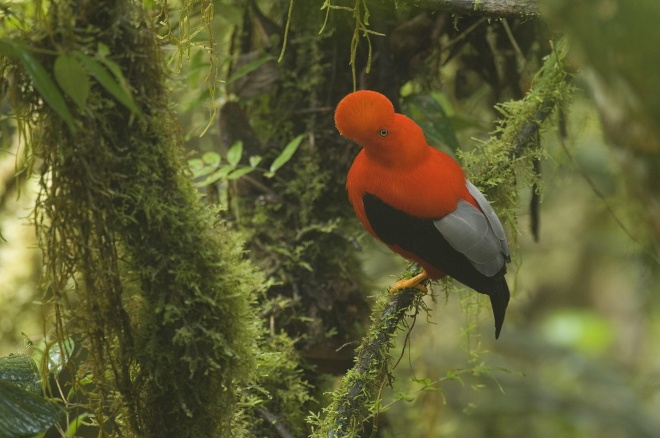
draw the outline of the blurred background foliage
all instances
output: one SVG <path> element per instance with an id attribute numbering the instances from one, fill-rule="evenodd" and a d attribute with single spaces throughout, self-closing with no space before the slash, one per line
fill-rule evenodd
<path id="1" fill-rule="evenodd" d="M 568 35 L 573 92 L 569 102 L 554 111 L 540 133 L 540 145 L 548 154 L 541 163 L 540 214 L 533 213 L 537 199 L 531 187 L 520 187 L 513 263 L 509 276 L 514 295 L 500 341 L 493 341 L 491 317 L 480 297 L 459 288 L 437 285 L 427 300 L 433 313 L 419 316 L 411 333 L 401 333 L 394 351 L 402 356 L 393 372 L 395 383 L 383 393 L 384 412 L 378 416 L 378 437 L 654 437 L 660 435 L 660 269 L 660 157 L 660 81 L 660 54 L 653 45 L 660 9 L 655 1 L 595 0 L 541 0 L 542 17 L 457 16 L 433 9 L 429 0 L 423 10 L 403 1 L 294 1 L 285 54 L 280 58 L 290 2 L 215 0 L 212 17 L 196 3 L 189 18 L 191 40 L 175 43 L 181 35 L 178 2 L 144 1 L 161 30 L 172 77 L 172 102 L 183 129 L 191 161 L 206 156 L 208 163 L 261 168 L 240 178 L 219 180 L 200 188 L 209 202 L 220 206 L 222 219 L 241 230 L 254 263 L 266 273 L 269 286 L 261 314 L 274 335 L 283 331 L 294 338 L 316 401 L 303 409 L 317 411 L 323 406 L 323 391 L 352 363 L 352 348 L 336 349 L 360 338 L 367 320 L 371 294 L 384 292 L 406 264 L 360 231 L 345 198 L 342 179 L 358 148 L 341 140 L 332 125 L 332 112 L 338 100 L 353 89 L 353 67 L 358 87 L 382 90 L 425 129 L 430 143 L 450 153 L 477 148 L 489 136 L 500 116 L 493 105 L 522 98 L 559 33 Z M 23 167 L 21 146 L 6 97 L 2 102 L 0 170 L 0 356 L 26 351 L 26 338 L 37 341 L 52 330 L 51 310 L 39 302 L 40 255 L 29 218 L 36 199 L 36 182 L 14 171 Z M 28 26 L 32 1 L 2 4 L 1 28 Z M 267 175 L 270 166 L 292 140 L 305 133 L 301 146 L 275 175 Z M 350 50 L 356 24 L 383 35 L 358 33 L 356 52 Z M 243 145 L 239 157 L 227 153 L 238 140 Z"/>

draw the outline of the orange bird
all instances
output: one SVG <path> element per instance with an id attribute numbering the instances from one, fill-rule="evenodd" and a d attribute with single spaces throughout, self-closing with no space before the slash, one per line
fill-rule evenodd
<path id="1" fill-rule="evenodd" d="M 392 103 L 381 93 L 363 90 L 352 93 L 343 98 L 336 108 L 335 123 L 340 134 L 362 146 L 349 171 L 346 184 L 349 199 L 360 221 L 369 233 L 386 244 L 391 250 L 421 265 L 423 272 L 412 279 L 399 281 L 392 290 L 419 286 L 425 278 L 438 279 L 448 275 L 478 292 L 489 296 L 495 319 L 495 337 L 499 337 L 510 295 L 505 278 L 506 264 L 510 259 L 505 233 L 500 221 L 485 197 L 466 178 L 459 164 L 446 154 L 428 145 L 421 128 L 405 115 L 395 113 Z"/>

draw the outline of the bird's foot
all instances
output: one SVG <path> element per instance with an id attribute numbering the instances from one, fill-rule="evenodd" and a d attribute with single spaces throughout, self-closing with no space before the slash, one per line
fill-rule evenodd
<path id="1" fill-rule="evenodd" d="M 416 288 L 424 293 L 428 292 L 427 288 L 420 282 L 428 278 L 428 274 L 423 270 L 422 272 L 414 277 L 397 281 L 393 287 L 389 291 L 391 295 L 402 289 L 412 288 Z"/>

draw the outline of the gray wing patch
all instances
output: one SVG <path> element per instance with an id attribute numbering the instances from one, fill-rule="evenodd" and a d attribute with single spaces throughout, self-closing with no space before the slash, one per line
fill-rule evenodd
<path id="1" fill-rule="evenodd" d="M 468 189 L 482 210 L 477 209 L 471 204 L 463 200 L 459 200 L 457 208 L 454 212 L 440 219 L 434 221 L 434 225 L 452 247 L 465 255 L 473 266 L 481 273 L 486 276 L 491 277 L 500 271 L 506 262 L 510 261 L 508 246 L 503 228 L 495 213 L 483 195 L 468 181 Z"/>
<path id="2" fill-rule="evenodd" d="M 498 217 L 492 207 L 482 193 L 470 182 L 466 181 L 467 188 L 477 202 L 487 219 L 495 236 L 500 240 L 502 252 L 507 262 L 510 262 L 510 255 L 505 233 L 502 225 Z"/>

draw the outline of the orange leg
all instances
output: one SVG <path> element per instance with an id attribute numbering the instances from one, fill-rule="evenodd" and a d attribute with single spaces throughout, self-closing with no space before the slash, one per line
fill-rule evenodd
<path id="1" fill-rule="evenodd" d="M 422 270 L 422 272 L 414 277 L 409 279 L 399 280 L 390 290 L 390 294 L 394 294 L 401 289 L 411 288 L 415 288 L 420 290 L 425 293 L 427 292 L 427 288 L 423 285 L 419 283 L 429 277 L 425 270 Z"/>

